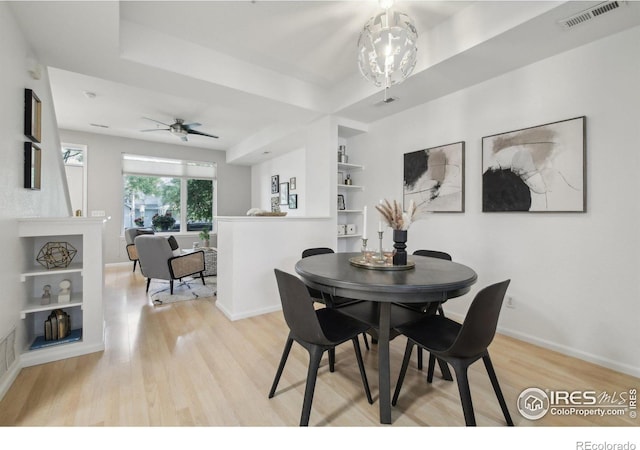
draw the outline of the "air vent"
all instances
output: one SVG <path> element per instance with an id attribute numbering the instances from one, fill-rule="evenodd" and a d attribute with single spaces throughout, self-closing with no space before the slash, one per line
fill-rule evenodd
<path id="1" fill-rule="evenodd" d="M 563 28 L 568 29 L 593 19 L 603 14 L 613 11 L 626 4 L 626 1 L 609 1 L 598 4 L 593 7 L 566 18 L 559 20 L 558 22 Z"/>

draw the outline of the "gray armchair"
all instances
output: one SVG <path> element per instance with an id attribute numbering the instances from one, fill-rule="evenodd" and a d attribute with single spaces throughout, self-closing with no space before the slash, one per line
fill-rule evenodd
<path id="1" fill-rule="evenodd" d="M 153 235 L 141 235 L 136 237 L 134 242 L 136 247 L 139 259 L 141 272 L 147 279 L 146 291 L 148 292 L 150 283 L 152 278 L 167 280 L 170 282 L 170 291 L 173 295 L 174 280 L 180 280 L 185 277 L 198 274 L 204 286 L 205 257 L 203 251 L 196 251 L 181 255 L 176 243 L 173 250 L 170 241 L 176 242 L 172 237 Z"/>
<path id="2" fill-rule="evenodd" d="M 137 262 L 139 261 L 137 250 L 134 241 L 137 236 L 145 234 L 154 234 L 154 230 L 150 228 L 137 228 L 127 228 L 124 233 L 126 241 L 126 249 L 129 260 L 133 262 L 133 272 L 135 272 Z"/>

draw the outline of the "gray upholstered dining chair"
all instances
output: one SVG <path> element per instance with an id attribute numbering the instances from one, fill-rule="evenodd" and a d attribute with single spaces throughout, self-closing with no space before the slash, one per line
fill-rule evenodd
<path id="1" fill-rule="evenodd" d="M 198 275 L 201 279 L 204 286 L 205 257 L 203 251 L 195 251 L 191 253 L 181 254 L 176 242 L 172 236 L 154 235 L 142 235 L 135 238 L 134 242 L 136 246 L 139 258 L 141 272 L 147 279 L 146 291 L 148 292 L 151 279 L 159 279 L 168 280 L 170 284 L 170 293 L 173 294 L 174 280 L 181 280 L 187 276 Z"/>

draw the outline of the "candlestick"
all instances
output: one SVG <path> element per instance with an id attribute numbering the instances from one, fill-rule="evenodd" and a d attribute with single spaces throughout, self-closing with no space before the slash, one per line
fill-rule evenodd
<path id="1" fill-rule="evenodd" d="M 366 238 L 362 238 L 362 246 L 361 250 L 364 255 L 364 253 L 367 247 L 367 243 L 368 239 Z"/>
<path id="2" fill-rule="evenodd" d="M 363 234 L 362 238 L 365 242 L 367 239 L 367 206 L 364 206 L 363 211 Z M 365 243 L 365 248 L 366 246 L 366 241 Z"/>
<path id="3" fill-rule="evenodd" d="M 379 241 L 379 258 L 382 262 L 384 260 L 383 251 L 383 244 L 382 246 L 383 238 L 383 231 L 378 231 Z"/>
<path id="4" fill-rule="evenodd" d="M 381 221 L 379 221 L 378 228 L 378 232 L 382 232 L 383 230 L 383 222 Z M 383 203 L 383 199 L 379 200 L 379 204 L 382 205 Z"/>

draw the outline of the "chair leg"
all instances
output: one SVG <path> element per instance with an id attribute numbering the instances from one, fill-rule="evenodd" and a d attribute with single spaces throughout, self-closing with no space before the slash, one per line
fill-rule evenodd
<path id="1" fill-rule="evenodd" d="M 170 280 L 170 294 L 173 295 L 174 281 L 172 280 Z"/>
<path id="2" fill-rule="evenodd" d="M 417 352 L 417 365 L 419 370 L 422 370 L 423 368 L 423 352 L 422 348 L 418 347 Z"/>
<path id="3" fill-rule="evenodd" d="M 147 280 L 146 291 L 148 293 L 150 285 L 151 279 L 152 278 L 148 278 Z"/>
<path id="4" fill-rule="evenodd" d="M 397 402 L 402 384 L 408 367 L 411 354 L 414 343 L 409 339 L 407 339 L 407 343 L 399 376 L 394 393 L 391 404 L 395 406 Z"/>
<path id="5" fill-rule="evenodd" d="M 289 336 L 287 339 L 279 365 L 268 397 L 271 398 L 274 396 L 276 389 L 283 371 L 287 359 L 293 343 L 293 339 Z"/>
<path id="6" fill-rule="evenodd" d="M 468 379 L 467 366 L 458 362 L 452 364 L 455 372 L 462 406 L 465 420 L 466 426 L 476 426 L 476 424 Z"/>
<path id="7" fill-rule="evenodd" d="M 335 370 L 335 348 L 332 348 L 328 350 L 329 368 L 330 372 L 332 372 L 332 374 Z"/>
<path id="8" fill-rule="evenodd" d="M 434 373 L 436 357 L 432 354 L 429 354 L 428 370 L 427 375 L 427 381 L 428 383 L 432 383 Z"/>
<path id="9" fill-rule="evenodd" d="M 137 262 L 137 260 L 134 260 L 133 265 L 133 271 L 134 273 L 136 268 Z"/>
<path id="10" fill-rule="evenodd" d="M 362 357 L 362 355 L 357 335 L 356 337 L 352 339 L 356 356 L 362 379 L 365 391 L 366 396 L 369 404 L 373 404 L 373 400 L 371 394 L 365 369 Z"/>
<path id="11" fill-rule="evenodd" d="M 207 284 L 205 282 L 205 281 L 204 277 L 203 272 L 200 272 L 200 277 L 203 285 Z"/>
<path id="12" fill-rule="evenodd" d="M 309 357 L 310 357 L 305 390 L 302 413 L 301 415 L 300 426 L 308 426 L 315 387 L 319 365 L 322 357 L 323 351 L 320 347 L 314 346 L 309 351 Z"/>
<path id="13" fill-rule="evenodd" d="M 367 332 L 363 333 L 362 334 L 363 340 L 365 344 L 366 349 L 369 350 L 370 350 L 368 339 L 366 333 Z"/>
<path id="14" fill-rule="evenodd" d="M 514 426 L 514 424 L 511 417 L 502 392 L 492 363 L 488 353 L 483 357 L 483 361 L 495 392 L 504 416 L 508 426 Z"/>

